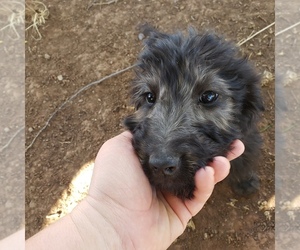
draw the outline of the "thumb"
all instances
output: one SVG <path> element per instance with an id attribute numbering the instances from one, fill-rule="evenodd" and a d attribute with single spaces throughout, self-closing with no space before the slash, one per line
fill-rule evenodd
<path id="1" fill-rule="evenodd" d="M 202 209 L 204 205 L 211 195 L 213 191 L 215 183 L 216 183 L 224 179 L 229 173 L 230 168 L 230 164 L 228 160 L 224 157 L 215 157 L 211 165 L 201 169 L 197 172 L 195 176 L 195 180 L 196 188 L 194 194 L 195 197 L 191 200 L 185 201 L 185 204 L 193 217 L 196 214 Z"/>
<path id="2" fill-rule="evenodd" d="M 186 199 L 185 204 L 192 216 L 196 215 L 203 207 L 206 202 L 211 195 L 213 191 L 215 183 L 215 178 L 214 176 L 215 172 L 213 167 L 208 166 L 199 170 L 198 170 L 195 176 L 195 180 L 196 188 L 194 192 L 194 198 L 191 200 L 187 200 Z"/>

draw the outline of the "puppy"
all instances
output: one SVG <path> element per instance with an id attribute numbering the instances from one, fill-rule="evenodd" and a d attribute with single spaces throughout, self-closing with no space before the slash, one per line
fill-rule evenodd
<path id="1" fill-rule="evenodd" d="M 183 199 L 192 199 L 195 188 L 194 175 L 198 169 L 204 167 L 216 156 L 226 156 L 234 139 L 240 139 L 245 145 L 245 151 L 242 156 L 232 161 L 230 177 L 231 185 L 235 192 L 242 195 L 247 195 L 256 191 L 259 187 L 259 179 L 256 173 L 262 142 L 257 125 L 263 106 L 260 88 L 260 78 L 250 63 L 244 58 L 239 55 L 237 47 L 215 34 L 209 32 L 199 33 L 191 27 L 186 35 L 180 32 L 173 34 L 162 33 L 149 26 L 143 26 L 143 32 L 147 37 L 143 51 L 139 55 L 136 71 L 136 76 L 132 86 L 132 99 L 136 112 L 125 119 L 125 125 L 133 134 L 133 145 L 140 160 L 144 171 L 151 184 L 160 190 L 167 191 Z"/>

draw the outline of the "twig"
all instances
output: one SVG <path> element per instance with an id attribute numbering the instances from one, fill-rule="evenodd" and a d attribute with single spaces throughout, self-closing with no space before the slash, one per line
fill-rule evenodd
<path id="1" fill-rule="evenodd" d="M 92 7 L 96 5 L 101 5 L 99 6 L 105 5 L 109 5 L 113 3 L 117 3 L 118 0 L 110 0 L 112 1 L 105 2 L 95 3 L 95 1 L 94 1 L 87 7 L 87 11 L 88 10 Z"/>
<path id="2" fill-rule="evenodd" d="M 276 33 L 275 36 L 277 36 L 295 27 L 299 25 L 300 25 L 300 22 L 298 22 L 294 24 Z"/>
<path id="3" fill-rule="evenodd" d="M 269 89 L 267 92 L 270 98 L 273 105 L 275 105 L 275 103 L 271 94 L 269 91 Z"/>
<path id="4" fill-rule="evenodd" d="M 91 86 L 96 85 L 110 78 L 129 70 L 135 67 L 137 65 L 135 64 L 119 71 L 113 73 L 101 79 L 90 83 L 86 85 L 77 91 L 69 98 L 58 107 L 52 114 L 48 119 L 45 124 L 38 132 L 31 142 L 28 147 L 26 147 L 25 151 L 26 153 L 28 149 L 31 148 L 34 143 L 38 137 L 46 128 L 49 124 L 52 119 L 65 105 L 76 97 L 81 93 L 86 90 L 90 88 Z"/>
<path id="5" fill-rule="evenodd" d="M 112 1 L 98 3 L 94 3 L 94 5 L 101 5 L 99 6 L 104 5 L 108 5 L 113 3 L 117 3 L 118 0 L 110 0 Z"/>
<path id="6" fill-rule="evenodd" d="M 20 128 L 10 139 L 0 150 L 0 153 L 7 148 L 14 139 L 25 127 L 24 126 Z"/>
<path id="7" fill-rule="evenodd" d="M 271 126 L 271 124 L 268 124 L 258 132 L 262 133 L 268 130 Z"/>
<path id="8" fill-rule="evenodd" d="M 275 24 L 275 22 L 274 22 L 270 24 L 264 28 L 254 34 L 249 36 L 246 40 L 241 40 L 240 43 L 239 41 L 237 45 L 241 46 L 242 45 L 250 40 L 256 36 L 261 33 Z"/>

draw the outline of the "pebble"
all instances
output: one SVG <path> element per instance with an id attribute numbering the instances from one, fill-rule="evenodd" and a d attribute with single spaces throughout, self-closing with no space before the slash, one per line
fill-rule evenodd
<path id="1" fill-rule="evenodd" d="M 30 200 L 29 206 L 30 208 L 34 208 L 36 206 L 35 202 L 31 201 Z"/>
<path id="2" fill-rule="evenodd" d="M 139 33 L 138 36 L 138 38 L 140 41 L 144 39 L 145 37 L 145 36 L 143 33 Z"/>
<path id="3" fill-rule="evenodd" d="M 5 127 L 4 130 L 5 132 L 9 132 L 11 130 L 7 127 Z"/>
<path id="4" fill-rule="evenodd" d="M 51 58 L 49 54 L 46 53 L 44 56 L 45 59 L 49 60 Z"/>
<path id="5" fill-rule="evenodd" d="M 63 77 L 64 76 L 61 75 L 57 76 L 57 79 L 60 81 L 64 80 L 63 79 Z"/>
<path id="6" fill-rule="evenodd" d="M 262 85 L 263 86 L 268 86 L 266 85 L 274 79 L 274 75 L 270 72 L 266 70 L 263 72 L 262 79 L 261 83 Z"/>
<path id="7" fill-rule="evenodd" d="M 33 130 L 32 126 L 31 128 L 30 126 L 28 129 L 29 132 L 32 132 Z"/>
<path id="8" fill-rule="evenodd" d="M 194 231 L 196 228 L 196 227 L 192 219 L 191 219 L 188 223 L 186 227 L 190 228 Z"/>

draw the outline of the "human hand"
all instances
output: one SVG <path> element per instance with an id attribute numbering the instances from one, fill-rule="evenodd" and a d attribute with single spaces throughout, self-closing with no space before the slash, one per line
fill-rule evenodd
<path id="1" fill-rule="evenodd" d="M 212 193 L 215 184 L 223 179 L 228 175 L 230 167 L 229 161 L 239 156 L 245 150 L 241 141 L 237 140 L 233 143 L 233 149 L 227 157 L 215 157 L 213 162 L 208 166 L 199 170 L 195 176 L 196 189 L 192 200 L 182 200 L 170 194 L 157 191 L 150 184 L 142 169 L 131 143 L 132 135 L 127 131 L 107 141 L 101 148 L 96 158 L 92 180 L 88 196 L 75 208 L 71 214 L 73 221 L 76 225 L 81 237 L 88 245 L 86 249 L 92 249 L 105 246 L 109 249 L 166 249 L 184 230 L 189 220 L 200 211 Z"/>

